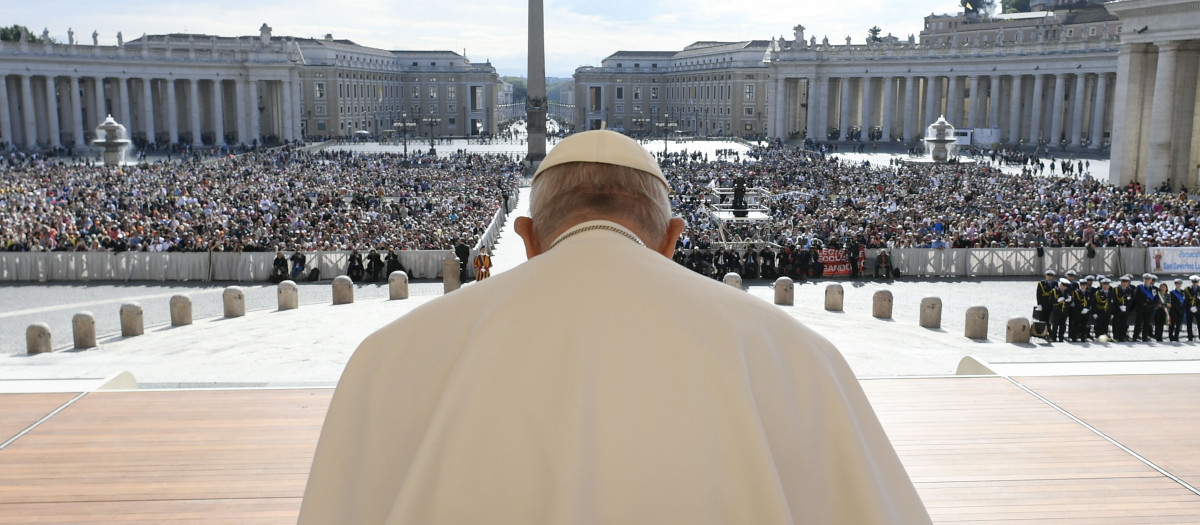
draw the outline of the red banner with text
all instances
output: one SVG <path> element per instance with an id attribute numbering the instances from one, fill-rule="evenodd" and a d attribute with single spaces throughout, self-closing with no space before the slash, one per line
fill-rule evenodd
<path id="1" fill-rule="evenodd" d="M 846 251 L 841 249 L 823 249 L 818 251 L 818 261 L 824 265 L 823 276 L 846 276 L 850 275 L 850 264 L 846 256 Z M 865 257 L 865 252 L 860 250 L 857 257 L 858 268 L 861 270 Z"/>

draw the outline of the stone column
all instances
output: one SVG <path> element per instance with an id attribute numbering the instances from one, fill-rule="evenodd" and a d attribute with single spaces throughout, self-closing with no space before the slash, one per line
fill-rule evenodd
<path id="1" fill-rule="evenodd" d="M 240 143 L 248 143 L 247 137 L 246 98 L 245 80 L 237 80 L 234 82 L 235 92 L 235 104 L 237 141 Z"/>
<path id="2" fill-rule="evenodd" d="M 250 116 L 249 129 L 249 133 L 247 143 L 248 144 L 252 141 L 256 141 L 261 137 L 260 128 L 261 114 L 258 109 L 258 80 L 251 79 L 248 84 L 249 102 L 251 106 L 249 112 Z"/>
<path id="3" fill-rule="evenodd" d="M 93 84 L 94 89 L 93 91 L 94 103 L 93 112 L 95 125 L 97 126 L 105 120 L 106 116 L 106 109 L 104 79 L 103 77 L 94 77 Z"/>
<path id="4" fill-rule="evenodd" d="M 775 80 L 775 87 L 772 96 L 773 111 L 772 118 L 770 122 L 770 129 L 766 132 L 771 136 L 780 137 L 785 140 L 787 139 L 785 122 L 787 101 L 785 80 L 781 74 Z"/>
<path id="5" fill-rule="evenodd" d="M 975 128 L 983 126 L 978 114 L 981 108 L 980 99 L 980 77 L 976 75 L 970 77 L 969 82 L 970 97 L 969 101 L 968 124 L 968 128 Z"/>
<path id="6" fill-rule="evenodd" d="M 823 134 L 819 132 L 819 117 L 822 110 L 819 104 L 819 83 L 816 77 L 809 77 L 807 80 L 807 98 L 806 102 L 807 106 L 806 117 L 806 138 L 810 138 L 815 141 L 823 139 Z"/>
<path id="7" fill-rule="evenodd" d="M 30 75 L 21 75 L 22 105 L 22 120 L 25 143 L 26 147 L 33 147 L 37 145 L 37 138 L 31 79 Z"/>
<path id="8" fill-rule="evenodd" d="M 1121 44 L 1119 48 L 1116 77 L 1118 81 L 1115 85 L 1110 163 L 1110 184 L 1122 185 L 1134 180 L 1144 181 L 1142 175 L 1144 168 L 1140 162 L 1140 145 L 1142 141 L 1136 139 L 1142 132 L 1144 116 L 1143 106 L 1144 98 L 1147 94 L 1142 82 L 1132 80 L 1139 79 L 1148 74 L 1148 60 L 1149 44 Z"/>
<path id="9" fill-rule="evenodd" d="M 939 116 L 939 105 L 940 98 L 937 97 L 937 85 L 941 80 L 937 77 L 926 77 L 926 102 L 924 120 L 917 128 L 919 130 L 923 129 L 937 120 Z"/>
<path id="10" fill-rule="evenodd" d="M 882 106 L 881 141 L 886 142 L 891 141 L 891 128 L 894 122 L 895 103 L 897 78 L 893 77 L 884 77 L 883 103 Z"/>
<path id="11" fill-rule="evenodd" d="M 1021 129 L 1022 99 L 1022 75 L 1013 75 L 1011 89 L 1008 142 L 1016 144 L 1022 138 Z"/>
<path id="12" fill-rule="evenodd" d="M 152 79 L 147 77 L 142 79 L 142 85 L 143 101 L 142 99 L 143 110 L 144 130 L 146 134 L 146 140 L 150 142 L 155 142 L 155 128 L 153 104 L 153 96 Z"/>
<path id="13" fill-rule="evenodd" d="M 1104 122 L 1106 114 L 1108 83 L 1109 74 L 1105 73 L 1097 74 L 1096 80 L 1095 99 L 1093 105 L 1093 113 L 1091 131 L 1089 137 L 1091 142 L 1089 148 L 1097 150 L 1102 149 Z"/>
<path id="14" fill-rule="evenodd" d="M 131 132 L 134 128 L 131 118 L 129 89 L 127 78 L 117 78 L 116 81 L 118 89 L 117 90 L 120 123 L 126 126 L 127 132 Z"/>
<path id="15" fill-rule="evenodd" d="M 1180 46 L 1179 42 L 1174 41 L 1158 44 L 1158 56 L 1150 118 L 1149 146 L 1145 187 L 1148 192 L 1153 191 L 1163 182 L 1169 179 L 1173 170 L 1172 139 L 1173 120 L 1175 108 L 1177 54 Z M 1178 187 L 1179 181 L 1172 181 L 1174 186 Z"/>
<path id="16" fill-rule="evenodd" d="M 224 134 L 225 134 L 223 118 L 224 118 L 222 81 L 218 79 L 213 81 L 213 90 L 212 94 L 214 131 L 215 136 L 214 145 L 219 146 L 225 143 Z"/>
<path id="17" fill-rule="evenodd" d="M 82 115 L 81 100 L 79 94 L 79 89 L 80 85 L 78 77 L 72 76 L 69 79 L 69 99 L 71 108 L 72 136 L 74 137 L 75 147 L 79 148 L 86 145 Z M 6 104 L 0 104 L 3 108 Z"/>
<path id="18" fill-rule="evenodd" d="M 1030 140 L 1035 144 L 1039 143 L 1043 136 L 1041 131 L 1043 106 L 1044 75 L 1040 74 L 1034 74 L 1034 81 L 1030 133 Z"/>
<path id="19" fill-rule="evenodd" d="M 199 79 L 188 79 L 189 107 L 189 123 L 192 133 L 192 146 L 201 146 L 202 142 L 201 138 L 202 130 L 200 114 L 199 87 Z"/>
<path id="20" fill-rule="evenodd" d="M 1072 102 L 1073 106 L 1072 115 L 1072 121 L 1070 135 L 1070 146 L 1075 147 L 1079 147 L 1081 142 L 1082 136 L 1085 91 L 1086 83 L 1086 75 L 1080 74 L 1074 75 L 1075 81 L 1075 88 Z"/>
<path id="21" fill-rule="evenodd" d="M 164 108 L 167 112 L 167 125 L 170 143 L 175 144 L 179 142 L 179 134 L 178 117 L 179 109 L 177 104 L 176 87 L 176 83 L 174 78 L 168 78 L 164 80 L 167 87 L 167 100 Z"/>
<path id="22" fill-rule="evenodd" d="M 61 147 L 60 132 L 60 128 L 57 91 L 56 86 L 56 77 L 52 75 L 46 75 L 46 119 L 48 124 L 49 142 L 51 147 Z"/>
<path id="23" fill-rule="evenodd" d="M 527 97 L 528 160 L 539 163 L 546 155 L 546 101 L 543 0 L 529 0 L 528 10 Z"/>
<path id="24" fill-rule="evenodd" d="M 951 75 L 948 79 L 947 93 L 945 97 L 946 101 L 946 115 L 947 119 L 952 125 L 960 127 L 963 126 L 961 111 L 962 112 L 961 88 L 959 85 L 959 77 L 956 75 Z"/>
<path id="25" fill-rule="evenodd" d="M 988 89 L 989 93 L 987 98 L 988 108 L 988 121 L 985 126 L 992 128 L 1000 128 L 999 122 L 1000 108 L 999 100 L 1001 99 L 1001 82 L 999 76 L 993 75 L 988 77 Z"/>
<path id="26" fill-rule="evenodd" d="M 10 105 L 8 94 L 7 74 L 0 74 L 0 141 L 7 142 L 11 144 L 15 143 L 12 133 L 12 129 Z"/>
<path id="27" fill-rule="evenodd" d="M 1065 118 L 1064 111 L 1064 101 L 1066 94 L 1066 74 L 1060 73 L 1055 75 L 1054 99 L 1052 104 L 1051 125 L 1051 133 L 1049 139 L 1051 145 L 1056 146 L 1060 143 L 1063 135 L 1063 126 Z"/>
<path id="28" fill-rule="evenodd" d="M 861 101 L 860 116 L 861 140 L 868 141 L 869 132 L 873 125 L 874 120 L 873 116 L 872 77 L 864 77 L 861 81 Z"/>
<path id="29" fill-rule="evenodd" d="M 294 121 L 293 117 L 294 109 L 292 104 L 294 87 L 290 79 L 281 82 L 282 97 L 281 104 L 281 108 L 283 131 L 280 136 L 284 140 L 292 140 L 295 138 L 294 133 Z"/>
<path id="30" fill-rule="evenodd" d="M 914 141 L 917 133 L 915 123 L 916 119 L 917 99 L 917 88 L 916 77 L 909 75 L 906 79 L 905 100 L 904 115 L 903 120 L 904 128 L 902 134 L 905 141 L 910 142 Z"/>
<path id="31" fill-rule="evenodd" d="M 850 81 L 850 77 L 842 77 L 841 80 L 839 106 L 840 110 L 839 135 L 840 140 L 848 140 L 851 103 Z"/>

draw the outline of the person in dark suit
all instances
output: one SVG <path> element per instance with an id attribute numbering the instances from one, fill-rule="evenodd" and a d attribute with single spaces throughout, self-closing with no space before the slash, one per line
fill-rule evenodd
<path id="1" fill-rule="evenodd" d="M 400 271 L 406 271 L 402 264 L 398 255 L 394 249 L 390 249 L 385 259 L 386 268 L 386 272 L 389 277 L 393 272 Z"/>
<path id="2" fill-rule="evenodd" d="M 1200 328 L 1200 276 L 1194 275 L 1189 278 L 1191 285 L 1185 289 L 1186 304 L 1185 319 L 1184 323 L 1187 327 L 1188 341 L 1193 341 L 1194 335 L 1192 326 L 1195 324 Z"/>
<path id="3" fill-rule="evenodd" d="M 350 253 L 347 273 L 348 277 L 354 282 L 361 282 L 364 275 L 363 256 L 356 250 L 354 250 Z"/>
<path id="4" fill-rule="evenodd" d="M 1182 286 L 1184 280 L 1177 278 L 1174 281 L 1174 289 L 1167 294 L 1167 298 L 1169 318 L 1169 324 L 1168 335 L 1170 341 L 1179 341 L 1180 332 L 1185 321 L 1187 299 L 1186 292 Z"/>
<path id="5" fill-rule="evenodd" d="M 468 277 L 467 266 L 468 262 L 471 258 L 470 252 L 470 248 L 464 243 L 462 239 L 458 239 L 454 247 L 455 254 L 460 266 L 460 282 L 464 283 L 468 282 Z"/>
<path id="6" fill-rule="evenodd" d="M 382 259 L 377 250 L 372 249 L 367 257 L 366 274 L 368 281 L 375 282 L 380 279 L 384 266 Z"/>

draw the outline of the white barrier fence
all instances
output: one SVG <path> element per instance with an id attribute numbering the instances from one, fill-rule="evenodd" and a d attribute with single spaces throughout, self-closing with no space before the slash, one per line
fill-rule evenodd
<path id="1" fill-rule="evenodd" d="M 269 277 L 274 254 L 267 252 L 156 253 L 140 252 L 0 252 L 0 281 L 228 281 L 266 281 Z M 1155 271 L 1151 250 L 1167 253 L 1173 248 L 1097 248 L 1091 258 L 1085 248 L 1045 248 L 1043 257 L 1038 257 L 1035 249 L 896 249 L 892 251 L 892 266 L 899 269 L 902 276 L 957 277 L 1039 276 L 1048 268 L 1061 273 L 1071 268 L 1083 274 L 1102 274 L 1113 277 L 1126 273 L 1138 275 L 1146 271 Z M 443 259 L 453 256 L 453 250 L 429 250 L 425 251 L 398 251 L 401 262 L 411 278 L 430 279 L 441 277 Z M 307 270 L 319 268 L 322 281 L 346 274 L 350 251 L 306 252 L 308 259 Z M 863 272 L 870 273 L 874 266 L 877 250 L 868 250 Z M 480 245 L 495 243 L 496 228 L 485 235 Z M 496 222 L 503 224 L 503 211 L 497 213 Z M 468 274 L 473 274 L 472 261 L 467 261 Z M 1183 274 L 1179 272 L 1157 270 L 1161 273 Z"/>

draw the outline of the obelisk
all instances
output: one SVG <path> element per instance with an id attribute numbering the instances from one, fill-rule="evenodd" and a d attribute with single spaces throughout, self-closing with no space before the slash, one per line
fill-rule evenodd
<path id="1" fill-rule="evenodd" d="M 529 0 L 528 27 L 528 61 L 527 100 L 528 160 L 534 168 L 546 155 L 546 113 L 547 109 L 545 75 L 543 0 Z"/>

